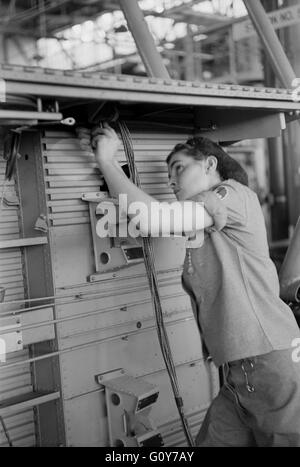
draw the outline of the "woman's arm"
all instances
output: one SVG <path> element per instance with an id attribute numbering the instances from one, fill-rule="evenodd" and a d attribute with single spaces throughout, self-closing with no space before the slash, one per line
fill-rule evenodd
<path id="1" fill-rule="evenodd" d="M 160 236 L 167 233 L 172 234 L 189 234 L 213 225 L 212 219 L 201 204 L 191 201 L 176 201 L 172 204 L 168 203 L 159 202 L 154 198 L 150 196 L 130 181 L 123 172 L 115 157 L 121 142 L 114 130 L 105 124 L 103 128 L 97 129 L 93 136 L 93 145 L 95 148 L 95 158 L 109 188 L 111 195 L 118 198 L 119 195 L 127 195 L 128 214 L 132 221 L 139 225 L 139 228 L 144 235 Z"/>

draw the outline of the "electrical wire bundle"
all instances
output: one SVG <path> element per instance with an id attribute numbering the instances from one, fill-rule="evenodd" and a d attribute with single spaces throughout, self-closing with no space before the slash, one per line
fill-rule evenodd
<path id="1" fill-rule="evenodd" d="M 145 265 L 155 314 L 158 337 L 162 353 L 169 376 L 177 407 L 183 427 L 186 438 L 189 446 L 194 446 L 194 442 L 184 413 L 183 400 L 180 394 L 176 371 L 166 330 L 163 318 L 163 313 L 159 291 L 157 275 L 155 269 L 155 263 L 153 246 L 151 237 L 143 237 L 143 249 Z M 141 185 L 139 175 L 136 168 L 134 157 L 134 152 L 130 132 L 125 122 L 118 120 L 118 125 L 123 143 L 126 157 L 133 183 L 140 187 Z"/>

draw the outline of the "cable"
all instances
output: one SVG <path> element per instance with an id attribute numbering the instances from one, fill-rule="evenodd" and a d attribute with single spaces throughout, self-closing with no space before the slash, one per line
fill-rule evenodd
<path id="1" fill-rule="evenodd" d="M 183 400 L 180 393 L 175 366 L 172 356 L 171 350 L 167 333 L 164 322 L 160 295 L 159 290 L 157 274 L 155 268 L 155 261 L 152 240 L 150 237 L 143 237 L 143 249 L 145 265 L 150 289 L 152 302 L 155 314 L 158 337 L 162 353 L 170 380 L 177 408 L 179 413 L 185 435 L 189 446 L 194 446 L 193 438 L 189 429 L 188 423 L 184 413 Z M 139 175 L 137 171 L 134 156 L 134 152 L 130 132 L 125 122 L 118 120 L 118 125 L 123 143 L 126 157 L 133 183 L 140 187 L 141 185 Z"/>
<path id="2" fill-rule="evenodd" d="M 21 303 L 33 302 L 53 299 L 57 300 L 55 302 L 51 302 L 44 304 L 28 307 L 7 311 L 2 312 L 0 306 L 1 317 L 8 316 L 14 316 L 21 313 L 24 313 L 49 307 L 54 306 L 77 303 L 86 301 L 90 301 L 99 298 L 105 298 L 111 294 L 109 292 L 105 294 L 102 292 L 95 292 L 97 293 L 88 292 L 84 293 L 68 295 L 58 295 L 43 297 L 36 299 L 26 299 L 15 301 L 0 302 L 0 305 L 7 307 Z M 123 294 L 127 294 L 137 290 L 140 291 L 148 290 L 147 285 L 137 288 L 134 286 L 120 287 L 119 289 Z M 170 285 L 174 285 L 178 282 L 176 281 L 168 281 L 167 284 Z M 66 301 L 57 301 L 65 298 L 72 298 L 72 300 Z"/>
<path id="3" fill-rule="evenodd" d="M 112 307 L 106 308 L 103 310 L 99 310 L 91 311 L 58 319 L 54 319 L 22 326 L 21 323 L 17 330 L 20 331 L 26 330 L 44 326 L 48 324 L 62 323 L 64 322 L 73 321 L 87 317 L 98 315 L 103 315 L 117 310 L 123 313 L 122 306 L 118 305 Z M 145 299 L 147 300 L 143 300 L 126 304 L 126 312 L 130 308 L 140 305 L 148 304 L 149 300 Z M 5 331 L 0 329 L 0 336 L 8 333 L 10 329 L 15 331 L 15 325 L 11 325 L 10 327 L 5 327 Z M 164 300 L 169 298 L 180 297 L 182 294 L 173 294 L 165 297 L 164 296 Z M 60 305 L 70 304 L 75 302 L 62 302 Z M 168 314 L 168 316 L 174 315 L 174 312 Z M 12 316 L 14 317 L 16 316 L 15 311 Z M 1 318 L 7 316 L 1 314 Z M 37 310 L 42 310 L 43 308 L 41 307 Z M 149 319 L 146 316 L 145 320 Z M 116 325 L 123 324 L 123 322 Z M 11 314 L 7 315 L 11 317 Z"/>
<path id="4" fill-rule="evenodd" d="M 135 335 L 137 331 L 133 330 L 126 333 L 124 332 L 120 334 L 90 341 L 84 344 L 78 344 L 74 346 L 64 348 L 63 350 L 55 351 L 49 353 L 39 355 L 39 356 L 16 361 L 13 363 L 1 365 L 1 369 L 5 370 L 9 368 L 17 367 L 22 365 L 56 357 L 67 353 L 76 351 L 88 348 L 105 343 L 110 342 L 117 341 L 120 339 L 124 340 L 124 337 Z M 144 333 L 155 328 L 154 326 L 150 325 L 143 328 L 139 330 L 139 333 Z M 176 324 L 178 321 L 177 319 L 174 323 Z M 184 362 L 179 365 L 184 365 Z"/>

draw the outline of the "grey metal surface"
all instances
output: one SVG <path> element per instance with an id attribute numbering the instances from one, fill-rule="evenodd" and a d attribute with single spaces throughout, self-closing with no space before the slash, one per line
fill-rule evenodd
<path id="1" fill-rule="evenodd" d="M 25 411 L 29 408 L 35 407 L 39 405 L 44 404 L 60 398 L 60 392 L 54 392 L 52 393 L 29 393 L 21 396 L 13 397 L 8 398 L 5 402 L 0 405 L 0 416 L 7 416 L 16 413 Z"/>
<path id="2" fill-rule="evenodd" d="M 19 150 L 23 156 L 18 162 L 17 172 L 21 206 L 21 228 L 23 237 L 39 237 L 41 233 L 35 229 L 36 221 L 41 214 L 46 215 L 46 203 L 45 184 L 43 176 L 43 170 L 39 132 L 27 132 L 22 135 L 22 144 Z M 54 284 L 53 284 L 51 252 L 48 244 L 42 244 L 24 248 L 24 257 L 28 298 L 35 299 L 53 296 Z M 38 445 L 49 446 L 58 446 L 64 443 L 64 432 L 63 413 L 60 400 L 55 401 L 40 405 L 36 408 L 37 438 Z M 36 361 L 32 366 L 33 388 L 35 392 L 44 392 L 53 393 L 60 389 L 60 376 L 58 359 L 52 358 L 42 362 Z M 31 356 L 34 358 L 56 350 L 57 346 L 56 339 L 51 339 L 31 346 Z M 39 304 L 44 304 L 46 300 L 41 300 Z M 55 306 L 53 312 L 55 319 Z"/>
<path id="3" fill-rule="evenodd" d="M 21 307 L 17 305 L 6 306 L 5 303 L 16 300 L 22 300 L 25 294 L 24 287 L 23 264 L 22 250 L 16 247 L 11 249 L 0 249 L 0 285 L 6 289 L 4 304 L 0 306 L 0 325 L 4 325 L 1 315 L 5 310 L 12 309 L 17 309 Z M 0 403 L 13 396 L 18 396 L 32 390 L 30 368 L 29 364 L 25 363 L 17 368 L 9 370 L 5 370 L 0 366 Z M 27 410 L 4 418 L 10 436 L 14 446 L 24 446 L 35 445 L 35 430 L 32 409 Z M 17 239 L 20 235 L 19 218 L 19 210 L 18 206 L 7 206 L 4 202 L 0 215 L 0 243 L 13 239 Z M 28 349 L 26 349 L 15 352 L 9 353 L 6 358 L 6 365 L 16 360 L 25 361 L 28 357 Z M 5 168 L 5 161 L 0 157 L 0 191 L 2 194 L 3 190 Z M 4 193 L 16 196 L 16 190 L 15 181 L 12 179 L 6 186 Z M 7 440 L 0 426 L 0 446 L 7 446 Z M 11 323 L 6 320 L 6 324 Z"/>
<path id="4" fill-rule="evenodd" d="M 44 112 L 24 111 L 16 110 L 0 109 L 0 120 L 14 119 L 35 120 L 33 119 L 40 120 L 49 120 L 58 121 L 62 120 L 62 114 L 58 113 L 54 113 L 49 114 L 49 112 Z"/>
<path id="5" fill-rule="evenodd" d="M 50 234 L 57 296 L 71 294 L 70 303 L 63 305 L 57 303 L 58 333 L 65 415 L 68 445 L 107 445 L 107 431 L 103 398 L 95 379 L 95 375 L 121 366 L 134 375 L 159 385 L 162 393 L 155 416 L 156 426 L 169 419 L 164 431 L 170 435 L 179 424 L 169 381 L 159 349 L 149 289 L 144 264 L 138 265 L 123 270 L 119 278 L 107 278 L 103 281 L 91 283 L 86 280 L 94 270 L 94 264 L 88 207 L 81 199 L 81 192 L 99 190 L 97 173 L 92 156 L 81 151 L 77 141 L 71 133 L 47 131 L 42 140 L 45 176 L 48 198 L 48 214 L 51 221 Z M 191 414 L 198 409 L 198 401 L 206 408 L 217 389 L 213 382 L 213 372 L 206 373 L 203 364 L 200 342 L 187 295 L 182 291 L 180 278 L 184 252 L 184 247 L 181 239 L 155 239 L 154 248 L 163 308 L 170 340 L 183 391 L 187 412 Z M 142 130 L 132 132 L 133 144 L 144 189 L 159 199 L 175 199 L 167 185 L 165 158 L 176 143 L 187 138 L 188 134 L 175 134 L 168 133 Z M 118 156 L 120 162 L 125 161 L 125 154 L 121 149 Z"/>
<path id="6" fill-rule="evenodd" d="M 12 249 L 16 248 L 27 247 L 45 244 L 48 242 L 46 237 L 35 237 L 31 238 L 17 238 L 13 240 L 6 240 L 0 241 L 0 249 Z M 7 228 L 7 223 L 6 226 Z"/>
<path id="7" fill-rule="evenodd" d="M 80 148 L 79 142 L 72 133 L 62 132 L 60 137 L 57 132 L 47 131 L 42 141 L 44 149 L 43 153 L 45 160 L 45 179 L 47 183 L 47 194 L 49 198 L 48 205 L 50 209 L 49 216 L 52 225 L 90 224 L 88 203 L 81 201 L 82 193 L 100 191 L 99 173 L 96 168 L 93 155 L 83 152 Z M 132 135 L 138 169 L 141 176 L 142 186 L 147 192 L 154 195 L 159 199 L 170 200 L 175 198 L 167 184 L 167 167 L 164 161 L 176 142 L 184 141 L 189 135 L 184 133 L 175 135 L 165 133 L 165 138 L 157 141 L 150 139 L 151 132 L 137 132 Z M 118 159 L 122 164 L 126 161 L 123 149 L 118 152 Z"/>
<path id="8" fill-rule="evenodd" d="M 95 379 L 95 375 L 120 367 L 137 377 L 159 387 L 160 398 L 153 412 L 155 424 L 162 432 L 167 446 L 185 446 L 185 441 L 171 391 L 169 379 L 161 355 L 156 332 L 151 299 L 144 265 L 140 264 L 124 268 L 118 277 L 104 273 L 101 281 L 90 282 L 89 278 L 95 271 L 92 238 L 88 207 L 81 197 L 84 191 L 99 191 L 99 179 L 92 156 L 81 150 L 72 132 L 47 130 L 42 134 L 28 135 L 24 143 L 28 154 L 35 153 L 35 161 L 22 159 L 18 167 L 23 217 L 23 232 L 30 236 L 38 214 L 42 212 L 49 221 L 48 245 L 39 245 L 31 258 L 31 248 L 26 250 L 27 279 L 31 295 L 37 297 L 53 295 L 57 344 L 36 347 L 32 358 L 43 358 L 34 364 L 36 389 L 48 389 L 54 376 L 56 384 L 52 391 L 61 390 L 67 445 L 80 446 L 84 445 L 103 446 L 108 444 L 107 422 L 103 395 Z M 206 409 L 218 390 L 217 370 L 204 364 L 199 335 L 188 298 L 181 286 L 181 270 L 185 251 L 182 239 L 154 239 L 154 248 L 158 279 L 166 325 L 186 410 L 193 434 L 198 430 Z M 159 199 L 171 200 L 175 197 L 166 186 L 167 179 L 165 158 L 176 143 L 186 139 L 190 134 L 145 129 L 132 131 L 133 145 L 144 189 Z M 38 411 L 44 432 L 41 441 L 47 445 L 46 426 L 52 423 L 49 435 L 53 439 L 54 416 L 53 402 L 39 406 Z M 55 359 L 59 360 L 59 379 L 52 370 Z M 10 365 L 6 371 L 17 371 L 21 365 Z M 125 161 L 125 153 L 120 149 L 118 156 L 120 162 Z M 32 319 L 27 325 L 39 325 Z M 102 244 L 114 254 L 109 244 Z M 59 399 L 54 406 L 59 408 Z"/>
<path id="9" fill-rule="evenodd" d="M 112 95 L 115 91 L 115 101 L 121 96 L 122 100 L 126 100 L 126 95 L 116 92 L 123 91 L 128 93 L 128 98 L 133 92 L 137 103 L 144 97 L 149 94 L 153 97 L 162 95 L 172 103 L 176 102 L 182 96 L 198 96 L 199 100 L 195 99 L 194 105 L 201 105 L 201 97 L 236 98 L 244 99 L 247 107 L 247 99 L 269 101 L 275 101 L 273 108 L 281 107 L 277 101 L 281 101 L 284 109 L 284 102 L 289 109 L 288 103 L 293 104 L 292 90 L 258 87 L 220 84 L 200 82 L 191 82 L 165 79 L 137 77 L 122 75 L 98 74 L 82 72 L 25 67 L 1 64 L 0 69 L 0 75 L 6 82 L 8 92 L 23 94 L 30 90 L 33 95 L 46 93 L 53 96 L 58 95 L 66 97 L 79 97 L 78 90 L 80 89 L 82 98 L 88 95 L 88 90 L 100 90 L 95 95 L 98 100 L 101 96 L 100 89 L 103 93 L 103 98 L 108 98 L 104 90 L 108 90 Z M 40 83 L 39 87 L 33 85 Z"/>

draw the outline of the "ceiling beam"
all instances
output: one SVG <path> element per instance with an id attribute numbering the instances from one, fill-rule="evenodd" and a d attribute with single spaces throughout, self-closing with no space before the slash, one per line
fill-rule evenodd
<path id="1" fill-rule="evenodd" d="M 10 26 L 1 26 L 0 24 L 0 35 L 15 36 L 25 36 L 25 37 L 38 39 L 41 38 L 41 34 L 36 28 L 32 29 L 27 29 L 18 27 Z M 51 34 L 47 34 L 47 35 L 42 37 L 51 38 L 57 38 Z"/>
<path id="2" fill-rule="evenodd" d="M 28 9 L 24 9 L 24 10 L 10 17 L 5 17 L 3 22 L 7 24 L 11 23 L 16 24 L 16 23 L 21 24 L 25 23 L 45 13 L 45 14 L 56 9 L 60 11 L 62 6 L 64 6 L 69 3 L 71 3 L 71 0 L 50 0 L 45 6 L 42 10 L 38 7 L 33 7 Z M 1 18 L 0 23 L 1 25 Z"/>

